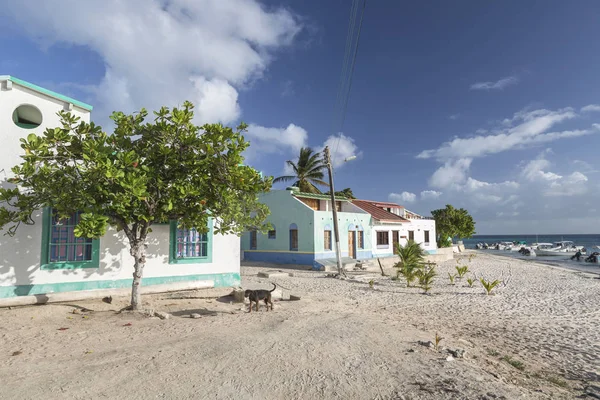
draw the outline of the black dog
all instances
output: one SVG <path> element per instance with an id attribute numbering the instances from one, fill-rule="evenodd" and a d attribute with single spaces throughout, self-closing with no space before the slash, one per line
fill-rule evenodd
<path id="1" fill-rule="evenodd" d="M 274 287 L 271 291 L 265 290 L 245 290 L 245 297 L 249 298 L 250 302 L 249 313 L 252 309 L 252 302 L 256 303 L 256 312 L 259 308 L 259 302 L 264 301 L 267 307 L 267 311 L 269 311 L 269 303 L 271 306 L 271 312 L 273 309 L 272 297 L 271 293 L 275 290 L 277 286 L 273 283 Z"/>

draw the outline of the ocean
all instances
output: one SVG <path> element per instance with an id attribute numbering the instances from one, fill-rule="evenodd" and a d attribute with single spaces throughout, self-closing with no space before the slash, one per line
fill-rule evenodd
<path id="1" fill-rule="evenodd" d="M 467 249 L 475 249 L 475 245 L 480 242 L 488 243 L 490 245 L 496 242 L 508 241 L 512 242 L 517 241 L 524 241 L 528 244 L 536 243 L 551 243 L 563 240 L 572 241 L 577 245 L 584 246 L 587 250 L 587 255 L 599 250 L 592 247 L 600 245 L 600 235 L 596 234 L 592 235 L 588 234 L 566 234 L 564 235 L 524 235 L 476 235 L 468 239 L 463 239 L 463 243 Z M 600 275 L 600 265 L 589 263 L 583 261 L 570 260 L 571 255 L 540 257 L 534 257 L 522 256 L 518 252 L 499 250 L 478 250 L 486 253 L 521 259 L 523 260 L 557 266 L 584 272 L 589 272 Z"/>
<path id="2" fill-rule="evenodd" d="M 600 234 L 589 235 L 583 234 L 545 235 L 520 235 L 476 235 L 468 239 L 463 239 L 463 242 L 467 249 L 474 249 L 476 244 L 480 242 L 484 242 L 490 244 L 498 242 L 507 241 L 513 242 L 516 241 L 524 241 L 528 244 L 536 243 L 551 243 L 564 240 L 568 241 L 572 241 L 577 245 L 583 246 L 587 249 L 600 245 Z"/>

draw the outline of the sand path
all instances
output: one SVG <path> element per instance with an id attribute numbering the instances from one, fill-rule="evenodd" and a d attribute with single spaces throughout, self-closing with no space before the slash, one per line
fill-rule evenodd
<path id="1" fill-rule="evenodd" d="M 113 305 L 92 301 L 0 310 L 0 399 L 87 399 L 91 398 L 264 399 L 318 398 L 331 399 L 462 399 L 569 398 L 599 389 L 600 371 L 600 279 L 533 263 L 480 254 L 468 264 L 475 275 L 493 278 L 512 276 L 506 286 L 497 287 L 495 296 L 485 296 L 480 284 L 471 289 L 463 281 L 451 286 L 446 272 L 455 270 L 455 260 L 438 266 L 439 275 L 430 296 L 421 295 L 419 290 L 374 274 L 362 274 L 344 282 L 312 271 L 292 270 L 295 276 L 273 279 L 303 298 L 299 301 L 277 301 L 274 312 L 245 313 L 240 304 L 230 304 L 228 299 L 214 299 L 228 290 L 208 290 L 145 296 L 148 306 L 175 314 L 170 320 L 156 320 L 130 314 L 115 315 L 114 311 L 127 303 L 125 298 L 114 299 Z M 443 338 L 441 346 L 466 349 L 466 358 L 447 361 L 448 355 L 419 345 L 417 340 L 433 340 L 437 331 Z M 265 266 L 247 265 L 242 270 L 244 287 L 270 287 L 268 281 L 255 276 Z M 73 306 L 90 308 L 95 311 L 72 315 Z M 194 311 L 203 315 L 198 319 L 184 318 Z M 523 362 L 523 371 L 508 363 Z M 372 290 L 367 282 L 372 279 L 376 282 Z"/>

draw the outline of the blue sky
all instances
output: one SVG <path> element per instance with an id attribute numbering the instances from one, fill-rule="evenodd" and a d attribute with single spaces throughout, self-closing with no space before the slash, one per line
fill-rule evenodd
<path id="1" fill-rule="evenodd" d="M 357 160 L 336 166 L 336 188 L 351 187 L 360 198 L 395 201 L 423 214 L 449 203 L 470 210 L 476 219 L 478 233 L 597 233 L 600 190 L 597 157 L 600 141 L 600 66 L 599 35 L 600 6 L 595 0 L 563 1 L 444 2 L 405 2 L 368 0 L 342 139 L 338 141 L 333 123 L 334 107 L 346 41 L 351 0 L 186 1 L 60 1 L 24 0 L 7 3 L 0 12 L 0 43 L 5 52 L 0 63 L 0 74 L 9 74 L 94 104 L 93 119 L 109 127 L 108 116 L 112 110 L 127 111 L 177 104 L 188 98 L 198 105 L 198 123 L 220 121 L 231 125 L 243 120 L 250 124 L 248 162 L 270 175 L 282 175 L 285 160 L 293 159 L 303 144 L 319 149 L 326 143 L 337 149 L 336 159 L 358 154 Z"/>

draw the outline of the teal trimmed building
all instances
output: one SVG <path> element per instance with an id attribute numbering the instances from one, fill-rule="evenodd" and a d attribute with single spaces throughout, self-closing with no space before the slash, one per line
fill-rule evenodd
<path id="1" fill-rule="evenodd" d="M 61 301 L 118 293 L 127 294 L 131 291 L 133 262 L 125 235 L 112 229 L 99 239 L 76 238 L 73 232 L 79 217 L 78 212 L 65 219 L 58 219 L 49 207 L 32 214 L 34 225 L 21 224 L 14 237 L 0 234 L 0 306 Z M 142 281 L 142 292 L 163 291 L 240 285 L 240 238 L 235 235 L 218 235 L 213 233 L 213 221 L 209 221 L 209 233 L 202 234 L 193 229 L 180 229 L 175 222 L 154 225 L 148 241 L 146 264 Z M 89 123 L 92 106 L 7 75 L 0 76 L 0 187 L 10 187 L 11 168 L 20 163 L 23 152 L 20 141 L 31 133 L 42 134 L 46 128 L 60 126 L 58 111 L 68 111 Z"/>
<path id="2" fill-rule="evenodd" d="M 262 194 L 259 200 L 268 206 L 271 212 L 267 219 L 274 229 L 265 234 L 254 231 L 244 233 L 241 240 L 241 247 L 244 260 L 269 262 L 283 264 L 296 264 L 313 265 L 315 260 L 336 258 L 334 237 L 332 207 L 330 196 L 322 194 L 302 193 L 295 186 L 285 190 L 277 190 Z M 344 198 L 336 198 L 336 203 L 342 256 L 357 259 L 365 259 L 372 258 L 372 242 L 371 215 Z"/>

